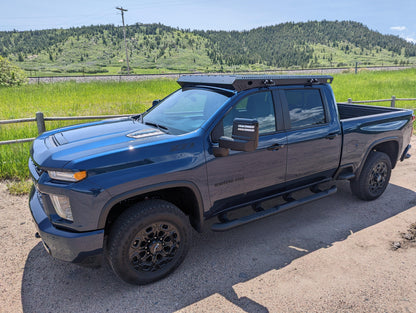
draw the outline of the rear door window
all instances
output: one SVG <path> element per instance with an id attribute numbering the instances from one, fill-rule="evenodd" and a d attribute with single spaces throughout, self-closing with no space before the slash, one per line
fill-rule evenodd
<path id="1" fill-rule="evenodd" d="M 290 120 L 290 124 L 292 129 L 308 127 L 318 125 L 326 124 L 327 120 L 321 94 L 319 89 L 286 89 L 283 91 L 287 102 Z"/>

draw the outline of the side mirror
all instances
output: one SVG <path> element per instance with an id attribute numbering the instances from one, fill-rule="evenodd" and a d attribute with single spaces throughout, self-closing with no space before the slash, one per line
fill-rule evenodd
<path id="1" fill-rule="evenodd" d="M 153 100 L 152 104 L 152 108 L 153 107 L 159 104 L 161 101 L 160 99 L 155 99 L 157 100 Z"/>
<path id="2" fill-rule="evenodd" d="M 219 148 L 235 150 L 236 151 L 241 151 L 250 152 L 255 151 L 258 145 L 259 131 L 259 125 L 257 120 L 253 119 L 236 118 L 233 122 L 232 138 L 227 137 L 223 136 L 219 138 Z"/>

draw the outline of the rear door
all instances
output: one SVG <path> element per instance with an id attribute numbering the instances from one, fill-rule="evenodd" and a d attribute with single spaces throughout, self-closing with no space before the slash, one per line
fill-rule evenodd
<path id="1" fill-rule="evenodd" d="M 279 93 L 283 108 L 288 147 L 287 154 L 287 164 L 286 181 L 294 183 L 297 181 L 304 183 L 308 182 L 308 178 L 312 181 L 331 176 L 333 175 L 338 167 L 341 153 L 342 137 L 339 124 L 338 116 L 330 113 L 323 86 L 297 86 L 295 87 L 279 87 Z"/>

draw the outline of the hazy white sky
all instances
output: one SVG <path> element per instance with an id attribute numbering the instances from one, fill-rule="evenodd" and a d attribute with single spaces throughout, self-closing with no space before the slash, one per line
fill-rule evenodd
<path id="1" fill-rule="evenodd" d="M 125 14 L 126 24 L 143 23 L 161 23 L 166 25 L 185 29 L 246 30 L 261 26 L 273 25 L 285 22 L 305 22 L 311 20 L 351 20 L 361 22 L 370 28 L 385 34 L 394 34 L 416 43 L 416 0 L 312 0 L 283 0 L 261 1 L 237 0 L 92 0 L 85 1 L 75 0 L 68 1 L 34 0 L 17 0 L 13 1 L 1 0 L 0 7 L 0 30 L 33 30 L 51 28 L 68 28 L 74 26 L 105 24 L 121 25 L 120 12 L 114 7 L 121 6 L 129 10 Z"/>

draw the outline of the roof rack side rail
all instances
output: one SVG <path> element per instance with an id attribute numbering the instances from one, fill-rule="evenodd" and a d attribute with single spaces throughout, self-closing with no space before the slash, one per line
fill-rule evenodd
<path id="1" fill-rule="evenodd" d="M 257 88 L 273 86 L 296 85 L 300 85 L 323 84 L 332 83 L 334 77 L 325 75 L 285 76 L 287 75 L 246 75 L 248 76 L 240 75 L 182 75 L 177 81 L 182 88 L 200 85 L 210 86 L 239 91 Z"/>

